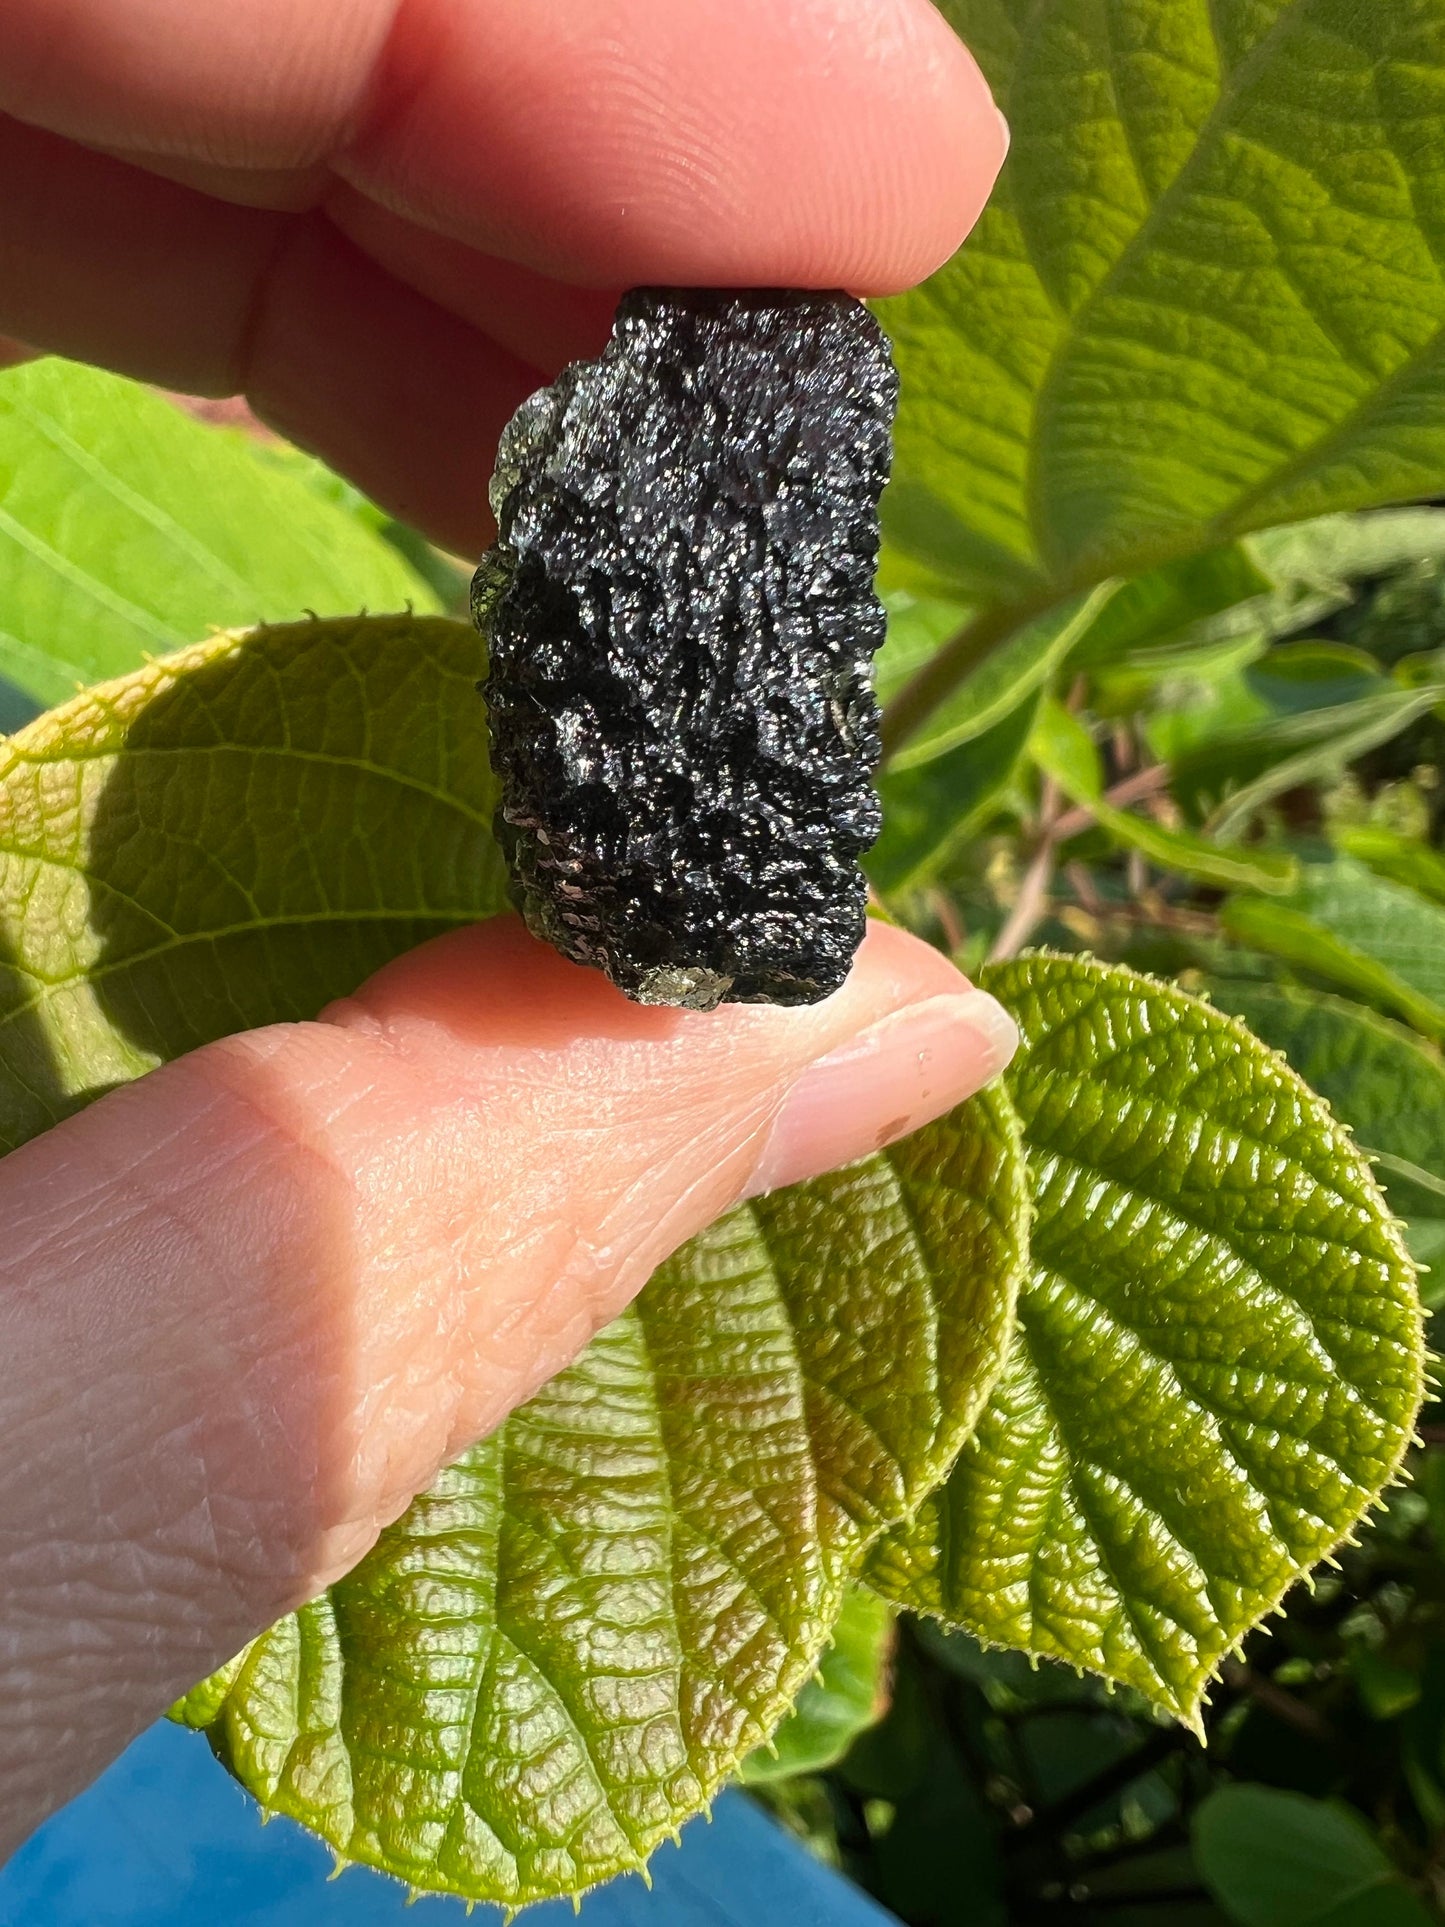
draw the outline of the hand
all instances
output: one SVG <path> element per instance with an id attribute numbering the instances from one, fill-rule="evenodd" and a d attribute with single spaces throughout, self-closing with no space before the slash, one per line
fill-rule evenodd
<path id="1" fill-rule="evenodd" d="M 0 332 L 198 395 L 248 394 L 260 415 L 346 472 L 389 509 L 465 555 L 486 541 L 485 485 L 497 432 L 518 402 L 566 359 L 601 344 L 619 288 L 644 283 L 843 286 L 866 295 L 918 281 L 952 253 L 978 213 L 1006 150 L 1004 127 L 971 58 L 925 0 L 119 0 L 5 0 L 0 26 Z"/>
<path id="2" fill-rule="evenodd" d="M 269 1623 L 345 1571 L 444 1464 L 576 1354 L 670 1251 L 736 1199 L 846 1162 L 942 1113 L 998 1071 L 1014 1045 L 1010 1020 L 938 955 L 900 931 L 873 926 L 845 989 L 815 1009 L 725 1008 L 707 1016 L 637 1008 L 503 919 L 405 956 L 315 1023 L 269 1028 L 207 1047 L 104 1099 L 0 1163 L 0 1732 L 0 1848 L 13 1844 L 187 1688 Z M 938 264 L 974 218 L 1004 152 L 1001 125 L 973 65 L 922 0 L 362 0 L 11 0 L 1 13 L 0 331 L 195 392 L 248 391 L 261 411 L 409 519 L 468 553 L 480 547 L 491 444 L 513 406 L 568 354 L 597 344 L 618 287 L 646 280 L 895 288 Z"/>

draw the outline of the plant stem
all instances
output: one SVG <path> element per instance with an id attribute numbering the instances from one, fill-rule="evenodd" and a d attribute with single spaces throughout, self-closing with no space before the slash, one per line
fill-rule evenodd
<path id="1" fill-rule="evenodd" d="M 1046 1834 L 1060 1834 L 1111 1796 L 1127 1788 L 1180 1750 L 1187 1737 L 1182 1729 L 1161 1728 L 1151 1735 L 1142 1745 L 1098 1773 L 1073 1792 L 1038 1812 L 1031 1823 L 1005 1845 L 1008 1850 L 1028 1844 Z"/>
<path id="2" fill-rule="evenodd" d="M 1169 771 L 1162 763 L 1134 773 L 1118 782 L 1104 793 L 1102 801 L 1118 810 L 1157 794 L 1167 786 Z M 1064 841 L 1087 830 L 1096 819 L 1087 805 L 1080 805 L 1060 818 L 1057 827 L 1059 840 Z"/>
<path id="3" fill-rule="evenodd" d="M 1314 1709 L 1267 1676 L 1257 1673 L 1240 1661 L 1227 1661 L 1222 1671 L 1224 1682 L 1232 1690 L 1246 1694 L 1267 1711 L 1316 1743 L 1326 1745 L 1336 1743 L 1338 1736 L 1333 1727 Z"/>
<path id="4" fill-rule="evenodd" d="M 880 722 L 885 764 L 967 677 L 1028 615 L 1016 607 L 998 607 L 985 610 L 965 624 L 918 670 L 885 708 Z"/>
<path id="5" fill-rule="evenodd" d="M 1018 899 L 989 952 L 989 962 L 1011 959 L 1026 942 L 1048 911 L 1050 886 L 1053 878 L 1058 840 L 1058 815 L 1059 791 L 1052 778 L 1046 778 L 1042 786 L 1040 809 L 1041 838 L 1036 852 L 1024 876 Z"/>

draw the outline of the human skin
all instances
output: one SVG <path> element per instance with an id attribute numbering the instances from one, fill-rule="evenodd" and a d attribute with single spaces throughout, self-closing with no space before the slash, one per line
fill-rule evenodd
<path id="1" fill-rule="evenodd" d="M 271 1621 L 347 1569 L 446 1462 L 568 1361 L 668 1252 L 737 1198 L 844 1163 L 944 1112 L 1002 1067 L 1015 1041 L 1008 1018 L 940 956 L 900 931 L 873 926 L 844 989 L 810 1010 L 645 1011 L 501 919 L 405 956 L 314 1023 L 276 1027 L 214 1044 L 106 1097 L 0 1163 L 0 1851 L 12 1847 L 189 1686 Z M 259 412 L 439 540 L 470 554 L 488 538 L 483 485 L 497 431 L 516 404 L 568 356 L 597 345 L 619 288 L 645 281 L 899 289 L 940 264 L 974 220 L 1002 159 L 1006 135 L 975 66 L 923 0 L 187 0 L 2 0 L 0 21 L 0 360 L 55 349 L 197 394 L 247 393 Z"/>

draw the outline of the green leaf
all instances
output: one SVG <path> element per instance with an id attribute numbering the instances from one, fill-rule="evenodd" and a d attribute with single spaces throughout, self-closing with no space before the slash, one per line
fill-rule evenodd
<path id="1" fill-rule="evenodd" d="M 1142 653 L 1190 646 L 1204 636 L 1217 641 L 1220 628 L 1233 629 L 1235 622 L 1264 627 L 1263 607 L 1280 593 L 1279 583 L 1261 568 L 1248 543 L 1236 542 L 1172 564 L 1125 582 L 1074 654 L 1077 666 L 1090 669 L 1134 661 Z"/>
<path id="2" fill-rule="evenodd" d="M 1377 875 L 1445 905 L 1445 855 L 1416 839 L 1384 827 L 1359 826 L 1344 828 L 1334 833 L 1334 842 L 1341 852 L 1361 863 Z"/>
<path id="3" fill-rule="evenodd" d="M 880 703 L 888 702 L 915 672 L 966 624 L 971 613 L 967 604 L 941 597 L 919 595 L 903 590 L 893 590 L 882 593 L 888 621 L 885 641 L 874 661 L 874 684 Z"/>
<path id="4" fill-rule="evenodd" d="M 0 1147 L 11 1148 L 101 1091 L 212 1037 L 276 1020 L 308 1018 L 406 947 L 506 906 L 506 874 L 490 832 L 495 806 L 483 706 L 474 689 L 484 656 L 471 626 L 436 618 L 391 617 L 304 623 L 215 638 L 75 699 L 0 745 Z"/>
<path id="5" fill-rule="evenodd" d="M 884 810 L 883 832 L 863 862 L 870 882 L 885 898 L 925 885 L 943 869 L 961 845 L 981 827 L 1004 798 L 1027 743 L 1039 700 L 1037 694 L 1001 719 L 983 735 L 925 763 L 903 770 L 884 768 L 877 783 Z"/>
<path id="6" fill-rule="evenodd" d="M 1349 763 L 1396 737 L 1445 698 L 1445 683 L 1432 682 L 1416 689 L 1391 689 L 1326 709 L 1289 717 L 1260 731 L 1249 741 L 1214 747 L 1236 762 L 1262 748 L 1269 764 L 1260 774 L 1233 791 L 1209 819 L 1210 834 L 1222 838 L 1235 834 L 1265 805 L 1294 787 L 1337 779 Z M 1180 771 L 1181 781 L 1188 782 L 1191 772 Z"/>
<path id="7" fill-rule="evenodd" d="M 1093 808 L 1097 822 L 1118 842 L 1136 850 L 1159 867 L 1212 888 L 1253 891 L 1270 895 L 1290 894 L 1298 884 L 1299 866 L 1296 858 L 1262 849 L 1217 844 L 1184 830 L 1171 828 L 1145 817 L 1100 803 Z"/>
<path id="8" fill-rule="evenodd" d="M 1278 577 L 1338 589 L 1358 580 L 1385 577 L 1417 564 L 1445 561 L 1445 509 L 1427 507 L 1410 507 L 1359 514 L 1330 515 L 1252 536 L 1249 544 L 1267 570 Z"/>
<path id="9" fill-rule="evenodd" d="M 1445 489 L 1445 446 L 1435 426 L 1445 388 L 1444 174 L 1433 161 L 1445 138 L 1445 17 L 1429 6 L 1332 0 L 944 0 L 944 11 L 983 64 L 1012 127 L 1012 151 L 989 207 L 962 251 L 921 289 L 879 304 L 903 375 L 894 480 L 883 502 L 888 542 L 981 609 L 1000 638 L 1064 597 L 1112 576 L 1137 577 L 1280 524 L 1429 497 Z"/>
<path id="10" fill-rule="evenodd" d="M 1343 644 L 1316 640 L 1287 642 L 1270 650 L 1247 669 L 1245 677 L 1263 705 L 1262 715 L 1283 719 L 1329 708 L 1337 714 L 1346 705 L 1383 693 L 1386 687 L 1377 664 L 1366 652 Z"/>
<path id="11" fill-rule="evenodd" d="M 1445 1063 L 1407 1030 L 1360 1006 L 1328 995 L 1286 985 L 1213 979 L 1207 985 L 1212 1002 L 1247 1023 L 1265 1042 L 1284 1052 L 1293 1067 L 1353 1132 L 1362 1152 L 1375 1162 L 1378 1177 L 1396 1214 L 1407 1221 L 1409 1241 L 1417 1262 L 1429 1262 L 1445 1248 Z"/>
<path id="12" fill-rule="evenodd" d="M 1102 759 L 1092 734 L 1080 718 L 1051 696 L 1043 699 L 1029 740 L 1029 752 L 1036 765 L 1056 782 L 1067 797 L 1092 809 L 1101 797 L 1104 784 Z"/>
<path id="13" fill-rule="evenodd" d="M 453 1466 L 342 1584 L 256 1642 L 183 1705 L 262 1803 L 306 1822 L 344 1852 L 424 1885 L 509 1901 L 573 1891 L 641 1860 L 769 1735 L 816 1664 L 863 1547 L 945 1475 L 1002 1361 L 1023 1259 L 1027 1206 L 1017 1124 L 1000 1088 L 879 1158 L 736 1211 L 664 1266 L 633 1309 L 499 1432 Z M 91 1096 L 215 1035 L 279 1019 L 307 1017 L 423 936 L 495 912 L 505 901 L 473 630 L 448 620 L 398 617 L 307 623 L 215 638 L 76 699 L 12 738 L 1 754 L 0 1142 L 15 1145 Z"/>
<path id="14" fill-rule="evenodd" d="M 873 1553 L 867 1576 L 887 1598 L 963 1626 L 984 1640 L 1058 1658 L 1134 1687 L 1191 1723 L 1217 1663 L 1307 1569 L 1347 1535 L 1399 1468 L 1422 1394 L 1422 1343 L 1414 1271 L 1367 1165 L 1317 1097 L 1243 1027 L 1180 991 L 1086 959 L 1036 956 L 988 969 L 983 981 L 1014 1013 L 1025 1041 L 1007 1079 L 1023 1124 L 1034 1198 L 1031 1269 L 1008 1367 L 948 1483 Z"/>
<path id="15" fill-rule="evenodd" d="M 1434 424 L 1445 382 L 1445 282 L 1435 248 L 1445 217 L 1445 179 L 1432 159 L 1445 137 L 1445 18 L 1427 7 L 1334 0 L 1257 0 L 1251 5 L 1159 0 L 947 0 L 945 12 L 985 65 L 1013 129 L 1012 153 L 989 210 L 961 254 L 921 289 L 881 306 L 898 347 L 905 397 L 898 433 L 895 540 L 915 547 L 920 512 L 957 543 L 957 575 L 971 584 L 997 563 L 1040 585 L 1131 574 L 1255 528 L 1428 496 L 1445 482 L 1445 457 Z"/>
<path id="16" fill-rule="evenodd" d="M 1047 684 L 1108 605 L 1116 589 L 1111 582 L 1053 609 L 1001 643 L 991 629 L 965 628 L 953 642 L 927 658 L 914 680 L 903 682 L 893 702 L 884 708 L 884 738 L 887 746 L 890 725 L 914 703 L 920 677 L 931 680 L 951 664 L 974 658 L 965 676 L 951 679 L 949 697 L 932 715 L 926 729 L 909 736 L 905 747 L 889 751 L 890 766 L 899 770 L 915 767 L 985 734 Z"/>
<path id="17" fill-rule="evenodd" d="M 1169 719 L 1173 742 L 1165 742 L 1151 729 L 1151 741 L 1171 764 L 1171 788 L 1182 804 L 1200 814 L 1216 805 L 1215 822 L 1245 815 L 1290 788 L 1316 780 L 1336 781 L 1350 758 L 1407 729 L 1430 705 L 1412 692 L 1385 683 L 1368 695 L 1299 712 L 1271 713 L 1246 676 L 1239 679 L 1245 702 L 1231 692 L 1217 727 L 1206 717 L 1201 728 L 1189 718 Z"/>
<path id="18" fill-rule="evenodd" d="M 1342 985 L 1398 1015 L 1429 1037 L 1445 1037 L 1445 908 L 1375 876 L 1354 862 L 1307 865 L 1295 894 L 1286 902 L 1266 902 L 1256 898 L 1231 899 L 1224 907 L 1221 920 L 1230 934 L 1315 976 Z"/>
<path id="19" fill-rule="evenodd" d="M 1194 1817 L 1194 1860 L 1207 1887 L 1239 1927 L 1428 1927 L 1434 1916 L 1404 1888 L 1393 1864 L 1361 1816 L 1345 1807 L 1265 1786 L 1241 1784 L 1219 1788 L 1206 1799 Z"/>
<path id="20" fill-rule="evenodd" d="M 78 685 L 122 674 L 215 628 L 409 606 L 424 613 L 439 607 L 431 588 L 352 508 L 236 435 L 206 427 L 138 385 L 81 365 L 50 358 L 0 373 L 0 673 L 43 702 L 63 701 Z"/>
<path id="21" fill-rule="evenodd" d="M 841 1760 L 859 1733 L 876 1723 L 886 1709 L 889 1663 L 893 1642 L 893 1613 L 887 1604 L 871 1591 L 856 1585 L 849 1590 L 816 1676 L 805 1685 L 794 1707 L 777 1730 L 770 1746 L 744 1760 L 741 1776 L 745 1784 L 756 1785 L 821 1770 Z"/>
<path id="22" fill-rule="evenodd" d="M 1346 706 L 1392 693 L 1376 662 L 1365 652 L 1336 643 L 1306 639 L 1258 651 L 1217 681 L 1210 714 L 1191 703 L 1185 714 L 1163 715 L 1152 720 L 1149 735 L 1161 755 L 1175 764 L 1175 786 L 1183 793 L 1213 791 L 1216 796 L 1323 739 L 1331 739 L 1356 717 Z"/>
<path id="23" fill-rule="evenodd" d="M 1007 1345 L 1028 1212 L 1016 1122 L 1003 1092 L 990 1092 L 899 1146 L 836 1175 L 738 1208 L 659 1269 L 635 1305 L 488 1440 L 471 1450 L 329 1594 L 253 1643 L 219 1692 L 209 1682 L 177 1712 L 208 1727 L 215 1750 L 266 1808 L 299 1818 L 341 1853 L 429 1888 L 513 1904 L 583 1889 L 643 1862 L 776 1727 L 814 1667 L 842 1608 L 849 1570 L 876 1533 L 908 1514 L 944 1474 L 977 1415 Z"/>

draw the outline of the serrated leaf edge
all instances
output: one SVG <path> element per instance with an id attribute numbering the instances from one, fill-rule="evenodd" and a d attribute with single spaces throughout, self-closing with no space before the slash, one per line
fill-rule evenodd
<path id="1" fill-rule="evenodd" d="M 1392 1465 L 1351 1526 L 1275 1592 L 1253 1623 L 1212 1662 L 1197 1669 L 1188 1695 L 1153 1697 L 1133 1681 L 1105 1667 L 1086 1667 L 1032 1639 L 1021 1645 L 1006 1645 L 930 1606 L 906 1606 L 949 1630 L 965 1632 L 987 1650 L 1023 1652 L 1033 1664 L 1044 1659 L 1067 1668 L 1081 1678 L 1099 1678 L 1109 1687 L 1139 1692 L 1153 1706 L 1175 1719 L 1203 1743 L 1207 1735 L 1203 1716 L 1225 1660 L 1239 1656 L 1246 1640 L 1284 1612 L 1283 1601 L 1298 1583 L 1307 1583 L 1315 1566 L 1333 1563 L 1340 1549 L 1358 1543 L 1359 1528 L 1384 1507 L 1385 1493 L 1410 1481 L 1403 1467 L 1417 1441 L 1414 1417 L 1402 1430 L 1402 1441 Z M 1276 1060 L 1305 1089 L 1327 1123 L 1331 1136 L 1359 1169 L 1380 1208 L 1380 1223 L 1403 1270 L 1418 1284 L 1420 1269 L 1409 1253 L 1402 1221 L 1392 1212 L 1369 1163 L 1354 1142 L 1353 1136 L 1327 1103 L 1289 1066 L 1284 1054 L 1263 1043 L 1242 1020 L 1173 982 L 1095 957 L 1091 952 L 1069 953 L 1031 947 L 1021 952 L 1018 962 L 1034 960 L 1082 965 L 1113 980 L 1125 979 L 1200 1006 Z M 1429 1356 L 1425 1344 L 1426 1316 L 1416 1290 L 1414 1308 L 1414 1408 L 1417 1417 L 1430 1379 Z"/>

